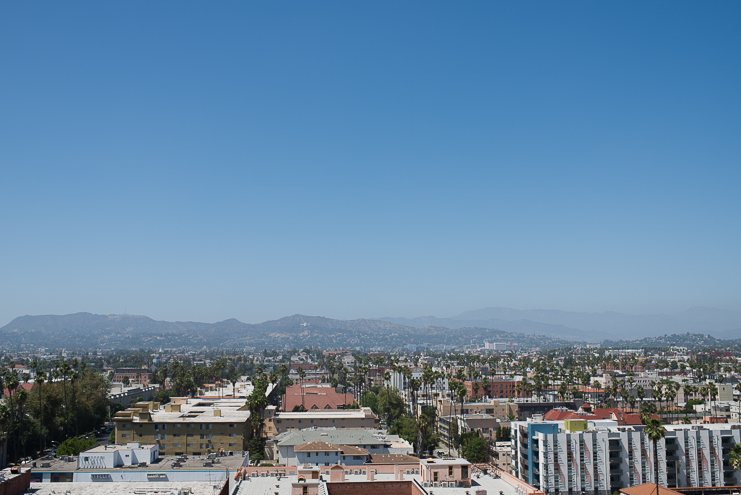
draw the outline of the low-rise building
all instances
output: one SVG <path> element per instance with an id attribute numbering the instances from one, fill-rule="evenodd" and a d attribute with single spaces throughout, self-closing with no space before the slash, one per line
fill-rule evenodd
<path id="1" fill-rule="evenodd" d="M 369 430 L 308 429 L 310 430 L 295 430 L 279 434 L 272 442 L 272 457 L 279 465 L 296 466 L 303 463 L 321 466 L 332 465 L 361 464 L 369 460 L 369 456 L 379 454 L 409 454 L 413 452 L 413 448 L 409 443 L 395 435 L 388 436 L 380 432 Z M 401 441 L 407 446 L 403 449 L 399 448 Z"/>
<path id="2" fill-rule="evenodd" d="M 284 432 L 315 427 L 333 427 L 339 429 L 376 429 L 379 425 L 379 418 L 368 408 L 336 410 L 322 409 L 303 412 L 279 412 L 275 406 L 268 406 L 264 412 L 264 427 L 263 431 L 266 438 L 270 439 L 279 434 Z"/>
<path id="3" fill-rule="evenodd" d="M 234 399 L 210 400 L 179 398 L 173 398 L 171 403 L 163 406 L 155 402 L 139 402 L 132 408 L 116 413 L 114 420 L 116 424 L 116 444 L 124 444 L 135 442 L 146 444 L 157 444 L 162 455 L 176 455 L 187 454 L 198 455 L 220 451 L 235 451 L 240 452 L 246 450 L 250 434 L 250 412 L 244 400 Z"/>
<path id="4" fill-rule="evenodd" d="M 449 459 L 430 458 L 424 459 L 420 462 L 420 472 L 423 485 L 432 487 L 443 486 L 456 486 L 471 487 L 471 482 L 470 463 L 464 459 Z"/>

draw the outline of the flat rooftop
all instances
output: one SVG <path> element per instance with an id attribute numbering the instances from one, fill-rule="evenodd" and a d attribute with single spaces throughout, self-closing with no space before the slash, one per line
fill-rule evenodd
<path id="1" fill-rule="evenodd" d="M 479 473 L 472 473 L 471 488 L 457 487 L 443 487 L 425 488 L 428 492 L 433 490 L 436 495 L 466 495 L 466 492 L 473 493 L 477 490 L 486 490 L 488 495 L 499 495 L 500 491 L 504 495 L 519 495 L 514 487 L 501 479 Z M 246 478 L 240 485 L 235 495 L 275 495 L 276 491 L 280 495 L 290 495 L 291 489 L 291 484 L 297 480 L 297 476 L 280 477 L 264 477 Z M 352 475 L 345 475 L 345 482 L 372 483 L 378 481 L 394 481 L 394 474 L 377 474 L 373 482 L 369 482 L 366 475 Z M 404 474 L 404 481 L 410 481 L 415 480 L 421 484 L 421 475 L 408 475 Z M 328 477 L 321 473 L 320 482 L 324 483 L 328 481 Z M 327 491 L 331 493 L 331 488 Z"/>
<path id="2" fill-rule="evenodd" d="M 225 469 L 236 470 L 240 467 L 245 459 L 240 452 L 232 456 L 218 457 L 214 460 L 209 460 L 213 466 L 203 466 L 207 461 L 205 456 L 186 456 L 185 461 L 180 461 L 181 467 L 172 466 L 181 456 L 163 456 L 153 463 L 143 467 L 133 466 L 121 466 L 109 469 L 78 469 L 76 456 L 72 461 L 67 461 L 63 458 L 41 458 L 36 460 L 36 467 L 32 467 L 33 472 L 71 472 L 75 471 L 94 472 L 101 471 L 105 472 L 116 471 L 145 471 L 149 472 L 164 471 L 208 471 L 212 470 L 221 471 Z M 44 467 L 47 463 L 49 467 Z"/>
<path id="3" fill-rule="evenodd" d="M 59 495 L 63 494 L 76 495 L 177 495 L 180 490 L 189 489 L 192 495 L 214 495 L 222 486 L 208 482 L 183 482 L 179 483 L 165 482 L 148 483 L 126 482 L 59 482 L 57 483 L 33 483 L 27 493 L 37 495 Z"/>
<path id="4" fill-rule="evenodd" d="M 372 418 L 375 416 L 369 408 L 363 408 L 359 409 L 342 409 L 338 410 L 326 409 L 319 409 L 314 411 L 298 412 L 288 412 L 278 411 L 275 415 L 275 419 L 341 419 L 359 419 Z"/>

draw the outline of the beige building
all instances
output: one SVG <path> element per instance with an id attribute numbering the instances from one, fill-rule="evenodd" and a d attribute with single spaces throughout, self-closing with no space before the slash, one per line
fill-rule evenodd
<path id="1" fill-rule="evenodd" d="M 331 427 L 339 429 L 376 429 L 379 425 L 379 419 L 369 408 L 365 407 L 359 409 L 329 410 L 320 409 L 304 412 L 281 412 L 274 406 L 268 406 L 264 413 L 264 434 L 266 438 L 272 438 L 279 433 L 315 427 Z"/>
<path id="2" fill-rule="evenodd" d="M 454 402 L 447 398 L 437 399 L 436 405 L 437 413 L 437 417 L 458 415 L 461 416 L 472 414 L 485 414 L 501 420 L 506 420 L 510 414 L 517 418 L 518 416 L 518 404 L 507 400 L 492 399 L 486 402 L 467 402 L 462 404 Z"/>
<path id="3" fill-rule="evenodd" d="M 158 402 L 140 402 L 135 407 L 117 413 L 114 418 L 116 444 L 125 444 L 132 442 L 158 445 L 161 455 L 200 455 L 220 451 L 246 451 L 250 433 L 250 413 L 243 399 L 231 399 L 211 400 L 182 398 L 173 398 L 171 403 L 161 407 Z"/>

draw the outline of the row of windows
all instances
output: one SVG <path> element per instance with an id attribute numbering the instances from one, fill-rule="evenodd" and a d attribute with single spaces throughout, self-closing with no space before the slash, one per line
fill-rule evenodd
<path id="1" fill-rule="evenodd" d="M 154 426 L 156 430 L 168 430 L 168 423 L 156 423 Z M 199 429 L 213 429 L 213 424 L 198 424 Z M 232 423 L 228 424 L 228 428 L 237 428 L 238 423 Z M 185 425 L 185 427 L 190 428 L 195 428 L 197 424 L 191 423 Z M 127 423 L 124 423 L 120 426 L 123 428 L 129 428 L 131 425 Z M 171 426 L 174 428 L 179 428 L 183 426 L 182 424 L 172 424 Z M 145 425 L 139 424 L 140 429 Z"/>

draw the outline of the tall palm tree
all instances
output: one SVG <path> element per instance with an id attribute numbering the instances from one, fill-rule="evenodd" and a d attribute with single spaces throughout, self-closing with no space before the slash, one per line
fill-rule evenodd
<path id="1" fill-rule="evenodd" d="M 648 439 L 653 442 L 653 460 L 654 480 L 657 485 L 659 485 L 658 469 L 658 461 L 657 448 L 658 442 L 665 437 L 667 432 L 660 419 L 652 418 L 648 413 L 642 417 L 642 421 L 645 426 L 644 433 Z"/>
<path id="2" fill-rule="evenodd" d="M 38 370 L 36 373 L 35 382 L 37 385 L 38 390 L 39 408 L 39 420 L 40 442 L 40 451 L 43 451 L 45 446 L 45 431 L 43 415 L 43 402 L 42 387 L 46 379 L 46 373 L 42 370 Z"/>
<path id="3" fill-rule="evenodd" d="M 64 426 L 65 438 L 69 437 L 68 431 L 69 411 L 67 395 L 67 379 L 70 373 L 71 369 L 70 364 L 65 360 L 63 360 L 61 365 L 58 369 L 59 373 L 63 380 L 64 411 Z"/>

